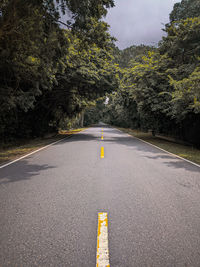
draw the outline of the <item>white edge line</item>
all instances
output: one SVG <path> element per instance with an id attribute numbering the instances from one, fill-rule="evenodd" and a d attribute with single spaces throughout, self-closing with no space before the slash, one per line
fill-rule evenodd
<path id="1" fill-rule="evenodd" d="M 63 140 L 67 138 L 68 137 L 70 136 L 68 136 L 59 140 L 49 144 L 45 146 L 33 151 L 33 152 L 27 154 L 19 158 L 17 158 L 17 159 L 7 163 L 7 164 L 2 165 L 1 164 L 0 169 L 12 164 L 18 161 L 31 155 L 44 149 Z"/>
<path id="2" fill-rule="evenodd" d="M 131 137 L 139 140 L 140 141 L 152 146 L 171 155 L 174 157 L 181 159 L 194 165 L 200 168 L 200 165 L 184 158 L 170 152 L 159 147 L 155 145 L 145 141 L 137 137 L 131 135 L 118 129 L 114 127 L 113 128 L 121 132 L 126 134 Z"/>
<path id="3" fill-rule="evenodd" d="M 33 154 L 38 152 L 46 148 L 48 148 L 48 147 L 60 142 L 64 140 L 65 139 L 69 138 L 70 137 L 74 135 L 72 134 L 70 135 L 65 137 L 61 139 L 47 145 L 36 150 L 34 150 L 34 151 L 23 156 L 12 161 L 0 166 L 0 170 L 1 169 L 14 163 Z M 84 131 L 83 129 L 81 132 Z"/>

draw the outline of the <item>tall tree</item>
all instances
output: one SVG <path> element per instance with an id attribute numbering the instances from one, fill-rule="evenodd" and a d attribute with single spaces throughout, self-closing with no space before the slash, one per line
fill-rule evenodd
<path id="1" fill-rule="evenodd" d="M 113 6 L 113 1 L 57 1 L 57 5 L 53 0 L 44 1 L 13 0 L 9 1 L 3 0 L 0 5 L 0 79 L 1 83 L 0 88 L 1 101 L 0 114 L 0 136 L 14 135 L 39 134 L 46 131 L 50 127 L 58 127 L 60 119 L 64 116 L 72 117 L 81 112 L 93 99 L 97 98 L 113 87 L 115 83 L 115 67 L 111 64 L 112 58 L 110 53 L 112 45 L 112 39 L 108 33 L 108 25 L 100 19 L 106 14 L 106 8 Z M 60 23 L 60 9 L 63 13 L 69 11 L 72 13 L 73 22 L 71 23 L 70 30 L 64 30 L 59 27 Z"/>
<path id="2" fill-rule="evenodd" d="M 170 22 L 178 21 L 183 19 L 192 18 L 200 16 L 200 1 L 198 0 L 183 0 L 179 3 L 176 3 L 171 13 L 170 14 Z"/>

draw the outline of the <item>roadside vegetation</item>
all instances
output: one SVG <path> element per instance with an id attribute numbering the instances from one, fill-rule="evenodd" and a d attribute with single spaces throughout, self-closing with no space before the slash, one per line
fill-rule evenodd
<path id="1" fill-rule="evenodd" d="M 94 104 L 95 100 L 118 87 L 118 80 L 116 76 L 116 68 L 112 53 L 113 39 L 108 32 L 108 26 L 103 20 L 108 8 L 114 5 L 113 0 L 86 0 L 82 1 L 66 0 L 44 0 L 40 1 L 30 0 L 2 0 L 0 4 L 0 139 L 5 142 L 15 139 L 40 137 L 48 133 L 57 132 L 60 127 L 68 125 L 70 126 L 76 122 L 81 122 L 84 110 L 89 106 Z M 68 14 L 68 22 L 61 21 L 64 14 Z"/>
<path id="2" fill-rule="evenodd" d="M 115 61 L 118 65 L 120 82 L 118 88 L 110 94 L 107 94 L 108 104 L 99 110 L 97 105 L 96 113 L 99 113 L 100 119 L 110 124 L 125 128 L 138 129 L 142 131 L 146 131 L 151 130 L 153 134 L 160 134 L 173 137 L 190 143 L 197 147 L 200 147 L 200 0 L 183 0 L 179 3 L 175 4 L 170 16 L 170 22 L 165 27 L 165 36 L 159 43 L 158 47 L 151 47 L 143 45 L 137 46 L 132 46 L 122 51 L 115 47 Z"/>

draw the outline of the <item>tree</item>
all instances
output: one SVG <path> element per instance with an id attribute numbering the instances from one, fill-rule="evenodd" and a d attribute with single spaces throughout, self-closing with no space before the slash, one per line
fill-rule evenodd
<path id="1" fill-rule="evenodd" d="M 199 0 L 183 0 L 179 3 L 176 3 L 171 13 L 170 14 L 170 22 L 172 22 L 179 21 L 183 19 L 192 18 L 200 16 L 200 4 Z"/>
<path id="2" fill-rule="evenodd" d="M 200 42 L 199 35 L 200 37 L 200 17 L 195 18 L 189 18 L 185 20 L 180 21 L 178 26 L 174 23 L 167 27 L 167 37 L 163 38 L 163 42 L 161 43 L 160 50 L 161 54 L 165 54 L 169 58 L 171 62 L 171 66 L 168 67 L 168 73 L 170 80 L 170 84 L 173 88 L 172 93 L 172 99 L 173 103 L 171 106 L 171 116 L 179 120 L 182 120 L 186 118 L 187 114 L 192 112 L 198 113 L 199 90 L 197 85 L 198 81 L 199 66 Z"/>
<path id="3" fill-rule="evenodd" d="M 119 90 L 108 98 L 111 100 L 106 108 L 106 113 L 105 117 L 107 121 L 120 126 L 147 129 L 151 129 L 155 132 L 173 135 L 193 143 L 199 145 L 200 126 L 200 117 L 199 110 L 200 104 L 199 91 L 199 72 L 200 66 L 199 62 L 200 46 L 199 17 L 182 20 L 166 25 L 167 36 L 163 38 L 158 49 L 153 49 L 147 53 L 143 48 L 143 53 L 139 54 L 128 61 L 133 53 L 121 52 L 124 62 L 128 62 L 128 66 L 120 72 L 121 81 Z M 136 51 L 135 47 L 131 47 L 131 50 Z"/>
<path id="4" fill-rule="evenodd" d="M 53 0 L 43 1 L 12 0 L 8 1 L 4 0 L 0 5 L 0 83 L 1 81 L 0 90 L 1 101 L 0 114 L 0 136 L 3 138 L 13 135 L 17 136 L 36 135 L 40 135 L 51 129 L 56 129 L 59 125 L 59 121 L 65 116 L 70 118 L 75 117 L 92 101 L 102 95 L 107 91 L 113 90 L 116 83 L 115 74 L 115 66 L 112 65 L 112 57 L 110 53 L 112 46 L 112 39 L 107 31 L 108 27 L 101 19 L 106 13 L 106 8 L 113 6 L 113 1 L 75 1 L 57 1 L 57 6 Z M 60 9 L 63 13 L 69 10 L 72 14 L 73 20 L 73 24 L 68 23 L 70 30 L 64 30 L 59 27 Z"/>

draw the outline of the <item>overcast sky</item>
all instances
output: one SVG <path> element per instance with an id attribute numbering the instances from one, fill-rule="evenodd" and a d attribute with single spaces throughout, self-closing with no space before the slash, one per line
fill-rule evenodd
<path id="1" fill-rule="evenodd" d="M 115 43 L 121 50 L 134 44 L 137 45 L 141 44 L 156 45 L 162 37 L 164 33 L 161 29 L 165 27 L 161 24 L 166 24 L 169 20 L 169 14 L 172 10 L 173 6 L 176 2 L 180 2 L 180 0 L 115 0 L 115 7 L 108 10 L 107 16 L 105 20 L 110 26 L 110 33 L 119 40 Z"/>

